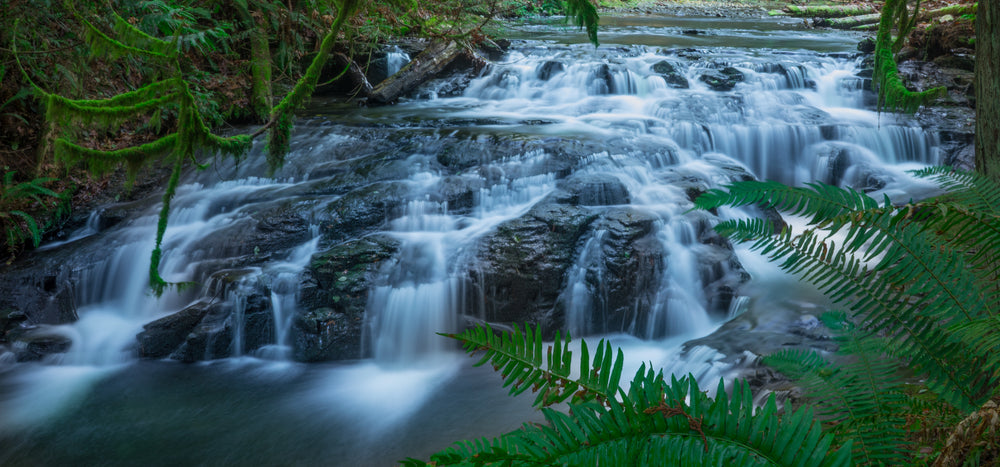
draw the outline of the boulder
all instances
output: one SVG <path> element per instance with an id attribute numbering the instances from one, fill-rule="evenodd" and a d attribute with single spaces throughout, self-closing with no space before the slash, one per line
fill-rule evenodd
<path id="1" fill-rule="evenodd" d="M 565 71 L 565 65 L 561 62 L 549 60 L 545 62 L 537 68 L 536 75 L 539 80 L 546 81 L 550 80 L 555 75 Z"/>
<path id="2" fill-rule="evenodd" d="M 21 362 L 30 361 L 40 361 L 51 355 L 66 353 L 72 345 L 72 339 L 64 334 L 60 333 L 56 327 L 46 325 L 38 326 L 21 326 L 13 329 L 6 334 L 10 343 L 10 347 L 17 361 Z"/>
<path id="3" fill-rule="evenodd" d="M 601 206 L 627 204 L 631 201 L 627 187 L 615 176 L 603 173 L 583 174 L 571 177 L 563 183 L 563 188 L 570 196 L 567 200 L 572 204 L 587 206 Z"/>
<path id="4" fill-rule="evenodd" d="M 710 89 L 721 92 L 733 90 L 737 82 L 743 81 L 745 77 L 741 71 L 731 67 L 727 67 L 720 70 L 709 70 L 703 73 L 699 76 L 699 80 L 708 85 Z"/>
<path id="5" fill-rule="evenodd" d="M 685 89 L 689 88 L 689 83 L 682 73 L 678 70 L 676 66 L 665 60 L 663 60 L 656 63 L 652 66 L 652 70 L 663 77 L 669 87 L 681 89 Z"/>
<path id="6" fill-rule="evenodd" d="M 142 326 L 144 330 L 137 335 L 139 357 L 155 359 L 168 357 L 184 343 L 186 338 L 202 320 L 209 311 L 212 302 L 208 300 L 202 300 L 175 313 Z"/>
<path id="7" fill-rule="evenodd" d="M 380 268 L 393 261 L 400 243 L 388 236 L 376 235 L 346 242 L 314 255 L 300 284 L 299 312 L 294 318 L 291 338 L 294 359 L 300 361 L 318 361 L 360 358 L 362 329 L 370 286 Z"/>
<path id="8" fill-rule="evenodd" d="M 481 241 L 476 252 L 476 267 L 470 270 L 471 291 L 470 304 L 478 308 L 482 305 L 481 315 L 487 322 L 508 323 L 541 323 L 546 334 L 550 335 L 564 324 L 555 309 L 567 272 L 573 261 L 577 244 L 597 215 L 584 208 L 554 203 L 554 196 L 539 203 L 524 216 L 501 224 L 496 230 Z"/>

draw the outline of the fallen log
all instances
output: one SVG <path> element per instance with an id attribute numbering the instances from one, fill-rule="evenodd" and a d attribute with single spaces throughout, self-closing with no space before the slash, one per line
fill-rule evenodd
<path id="1" fill-rule="evenodd" d="M 837 29 L 850 29 L 859 26 L 879 23 L 881 16 L 880 12 L 862 15 L 852 16 L 837 18 L 816 18 L 813 22 L 814 26 L 819 27 L 829 27 Z"/>
<path id="2" fill-rule="evenodd" d="M 334 56 L 335 63 L 338 68 L 344 68 L 342 74 L 347 77 L 354 86 L 351 92 L 353 96 L 362 97 L 367 97 L 372 94 L 373 88 L 360 66 L 354 60 L 342 53 L 336 53 Z"/>
<path id="3" fill-rule="evenodd" d="M 813 18 L 817 17 L 826 18 L 834 18 L 856 16 L 877 13 L 876 9 L 870 6 L 856 5 L 787 5 L 783 10 L 795 17 L 808 17 Z"/>
<path id="4" fill-rule="evenodd" d="M 368 99 L 368 103 L 375 104 L 386 104 L 394 102 L 401 96 L 434 77 L 454 61 L 463 55 L 464 49 L 455 41 L 436 40 L 432 42 L 397 73 L 387 78 L 375 86 Z"/>
<path id="5" fill-rule="evenodd" d="M 861 30 L 870 25 L 877 25 L 881 17 L 880 13 L 869 14 L 836 18 L 816 18 L 813 22 L 814 26 L 819 27 L 829 27 L 839 29 L 854 29 Z M 918 22 L 923 22 L 946 15 L 958 16 L 965 14 L 974 14 L 977 10 L 977 5 L 969 6 L 955 5 L 932 10 L 921 11 L 918 15 Z"/>

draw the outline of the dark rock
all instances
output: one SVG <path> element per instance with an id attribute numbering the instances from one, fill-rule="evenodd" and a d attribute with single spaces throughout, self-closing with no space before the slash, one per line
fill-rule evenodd
<path id="1" fill-rule="evenodd" d="M 876 46 L 876 41 L 874 37 L 868 37 L 863 39 L 858 43 L 857 48 L 860 52 L 866 54 L 870 54 L 874 53 Z"/>
<path id="2" fill-rule="evenodd" d="M 737 69 L 733 67 L 725 67 L 720 70 L 720 72 L 734 82 L 742 82 L 746 79 L 744 73 Z"/>
<path id="3" fill-rule="evenodd" d="M 202 320 L 208 312 L 211 305 L 211 301 L 200 301 L 173 314 L 147 324 L 143 326 L 144 330 L 137 335 L 138 345 L 138 353 L 141 358 L 165 358 L 179 348 L 186 338 Z"/>
<path id="4" fill-rule="evenodd" d="M 737 81 L 728 75 L 716 70 L 710 70 L 703 73 L 699 76 L 699 80 L 708 85 L 711 90 L 723 92 L 732 90 L 734 88 Z"/>
<path id="5" fill-rule="evenodd" d="M 384 226 L 390 211 L 397 208 L 403 204 L 409 192 L 408 186 L 404 182 L 395 181 L 391 182 L 378 182 L 352 191 L 325 206 L 319 216 L 321 231 L 325 238 L 335 241 L 340 241 L 365 231 L 380 228 Z"/>
<path id="6" fill-rule="evenodd" d="M 953 68 L 973 72 L 975 68 L 975 61 L 974 57 L 967 55 L 959 55 L 946 55 L 940 56 L 934 59 L 932 62 L 940 67 L 949 68 Z"/>
<path id="7" fill-rule="evenodd" d="M 23 326 L 12 329 L 7 334 L 11 349 L 17 361 L 21 362 L 30 361 L 39 361 L 51 355 L 65 353 L 71 348 L 73 342 L 70 338 L 47 325 L 40 326 Z"/>
<path id="8" fill-rule="evenodd" d="M 616 90 L 615 89 L 614 77 L 608 64 L 602 64 L 592 71 L 590 79 L 592 90 L 597 94 L 614 94 Z"/>
<path id="9" fill-rule="evenodd" d="M 205 309 L 201 319 L 185 337 L 179 347 L 170 354 L 170 358 L 188 362 L 215 359 L 250 353 L 266 345 L 276 343 L 275 324 L 271 301 L 271 291 L 261 283 L 256 270 L 230 270 L 218 272 L 212 276 L 209 288 L 212 296 L 226 297 L 222 300 L 211 302 Z M 177 319 L 176 323 L 188 324 L 188 320 Z M 198 314 L 200 310 L 191 312 Z"/>
<path id="10" fill-rule="evenodd" d="M 587 206 L 599 206 L 627 204 L 631 201 L 627 188 L 617 177 L 607 174 L 585 174 L 569 178 L 563 185 L 563 189 L 570 194 L 569 203 Z"/>
<path id="11" fill-rule="evenodd" d="M 682 34 L 687 35 L 700 35 L 705 34 L 705 32 L 700 30 L 692 29 L 685 29 L 687 30 L 682 30 Z"/>
<path id="12" fill-rule="evenodd" d="M 537 78 L 543 81 L 547 81 L 557 74 L 565 71 L 565 65 L 560 62 L 550 60 L 543 63 L 536 71 Z"/>
<path id="13" fill-rule="evenodd" d="M 482 240 L 476 253 L 477 267 L 469 271 L 473 295 L 470 299 L 470 304 L 483 304 L 482 315 L 488 322 L 509 323 L 535 323 L 541 324 L 548 335 L 564 324 L 555 309 L 559 293 L 565 280 L 565 275 L 573 260 L 577 243 L 597 216 L 584 208 L 555 204 L 550 201 L 542 201 L 521 218 L 506 222 L 497 227 L 495 232 Z"/>
<path id="14" fill-rule="evenodd" d="M 594 314 L 595 323 L 588 323 L 589 327 L 601 333 L 614 332 L 628 332 L 631 328 L 637 335 L 648 336 L 646 313 L 653 308 L 663 272 L 662 266 L 665 253 L 659 240 L 655 238 L 654 226 L 658 218 L 648 213 L 632 208 L 620 208 L 606 212 L 593 227 L 607 232 L 603 248 L 603 269 L 607 273 L 600 277 L 601 282 L 588 284 L 594 290 L 599 290 L 597 308 L 605 312 Z M 592 282 L 598 280 L 597 276 L 590 274 L 587 278 Z"/>
<path id="15" fill-rule="evenodd" d="M 669 87 L 681 89 L 685 89 L 689 88 L 689 82 L 674 65 L 664 59 L 652 65 L 652 70 L 656 73 L 660 74 L 664 79 Z"/>
<path id="16" fill-rule="evenodd" d="M 337 245 L 326 251 L 314 255 L 300 285 L 299 313 L 295 317 L 292 331 L 293 359 L 300 361 L 318 361 L 360 358 L 362 328 L 369 290 L 377 272 L 388 264 L 395 264 L 394 257 L 399 247 L 398 241 L 386 236 L 371 236 Z"/>

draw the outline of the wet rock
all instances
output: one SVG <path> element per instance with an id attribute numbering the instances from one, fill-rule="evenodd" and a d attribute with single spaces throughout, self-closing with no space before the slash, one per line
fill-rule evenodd
<path id="1" fill-rule="evenodd" d="M 317 216 L 320 223 L 320 229 L 325 239 L 339 241 L 364 232 L 384 227 L 389 212 L 401 206 L 409 193 L 409 189 L 404 182 L 395 181 L 374 183 L 352 191 L 326 205 Z"/>
<path id="2" fill-rule="evenodd" d="M 669 87 L 681 89 L 685 89 L 689 88 L 689 82 L 677 68 L 677 67 L 665 60 L 652 64 L 652 70 L 663 77 Z"/>
<path id="3" fill-rule="evenodd" d="M 541 201 L 525 216 L 502 224 L 490 235 L 480 242 L 476 254 L 477 266 L 470 271 L 471 289 L 474 295 L 470 299 L 471 305 L 482 304 L 482 316 L 489 322 L 508 323 L 540 323 L 548 334 L 563 326 L 562 318 L 554 309 L 568 269 L 573 261 L 577 244 L 597 215 L 584 208 L 557 204 L 550 201 Z"/>
<path id="4" fill-rule="evenodd" d="M 6 268 L 0 281 L 0 309 L 8 316 L 17 316 L 16 321 L 31 325 L 72 323 L 78 319 L 74 287 L 74 276 L 73 263 L 63 262 L 62 255 L 51 255 L 45 258 L 34 257 L 32 261 L 20 261 Z M 7 327 L 15 320 L 7 319 Z"/>
<path id="5" fill-rule="evenodd" d="M 614 77 L 608 64 L 602 64 L 591 72 L 590 81 L 593 91 L 597 94 L 615 94 L 615 86 Z"/>
<path id="6" fill-rule="evenodd" d="M 857 46 L 857 50 L 865 54 L 870 54 L 874 53 L 876 46 L 876 41 L 874 37 L 867 37 L 859 42 Z"/>
<path id="7" fill-rule="evenodd" d="M 12 329 L 7 334 L 11 349 L 17 361 L 21 362 L 30 361 L 40 361 L 51 355 L 66 353 L 73 344 L 72 339 L 50 326 L 44 325 L 40 326 L 23 326 Z"/>
<path id="8" fill-rule="evenodd" d="M 138 347 L 139 358 L 165 358 L 179 348 L 186 338 L 202 320 L 208 312 L 212 303 L 208 301 L 200 301 L 166 317 L 154 321 L 143 326 L 143 331 L 137 335 Z"/>
<path id="9" fill-rule="evenodd" d="M 973 56 L 965 55 L 947 55 L 938 57 L 933 60 L 933 63 L 944 68 L 953 68 L 973 72 L 975 68 L 975 61 Z"/>
<path id="10" fill-rule="evenodd" d="M 604 274 L 600 283 L 589 284 L 592 290 L 600 290 L 599 299 L 605 302 L 596 304 L 605 312 L 593 314 L 596 322 L 588 323 L 590 328 L 602 333 L 611 332 L 628 332 L 631 328 L 638 335 L 647 335 L 645 314 L 653 307 L 663 272 L 662 266 L 665 253 L 659 240 L 655 238 L 654 226 L 657 221 L 656 217 L 644 211 L 632 208 L 621 208 L 606 212 L 593 228 L 607 231 L 602 249 Z M 598 278 L 591 274 L 587 278 L 593 282 Z"/>
<path id="11" fill-rule="evenodd" d="M 609 174 L 584 174 L 569 178 L 563 185 L 563 189 L 570 194 L 568 202 L 579 205 L 590 206 L 601 206 L 627 204 L 631 201 L 628 190 L 618 178 Z"/>
<path id="12" fill-rule="evenodd" d="M 557 74 L 565 71 L 565 65 L 560 62 L 550 60 L 545 62 L 539 66 L 536 72 L 536 75 L 539 80 L 547 81 Z"/>
<path id="13" fill-rule="evenodd" d="M 272 309 L 270 290 L 261 283 L 254 269 L 219 271 L 211 278 L 210 295 L 226 298 L 210 302 L 196 325 L 185 335 L 182 343 L 170 354 L 170 358 L 187 362 L 216 359 L 248 354 L 262 347 L 276 342 L 274 315 Z M 187 325 L 191 320 L 178 318 L 173 323 Z M 201 314 L 202 310 L 191 310 L 191 314 Z"/>
<path id="14" fill-rule="evenodd" d="M 741 81 L 745 78 L 743 74 L 734 68 L 728 67 L 721 70 L 709 70 L 703 73 L 699 76 L 699 80 L 708 85 L 711 90 L 723 92 L 732 90 L 735 86 L 737 82 Z"/>
<path id="15" fill-rule="evenodd" d="M 685 348 L 702 345 L 716 349 L 731 359 L 739 358 L 748 352 L 756 356 L 768 355 L 786 349 L 816 350 L 824 352 L 836 351 L 838 346 L 831 338 L 830 332 L 817 318 L 824 308 L 797 300 L 783 297 L 751 297 L 746 311 L 723 324 L 720 328 L 711 334 L 685 343 Z"/>
<path id="16" fill-rule="evenodd" d="M 300 361 L 319 361 L 361 358 L 361 338 L 368 291 L 376 275 L 387 263 L 394 264 L 394 257 L 399 247 L 399 242 L 387 236 L 377 235 L 346 242 L 314 255 L 300 285 L 299 313 L 294 317 L 292 333 L 293 359 Z"/>

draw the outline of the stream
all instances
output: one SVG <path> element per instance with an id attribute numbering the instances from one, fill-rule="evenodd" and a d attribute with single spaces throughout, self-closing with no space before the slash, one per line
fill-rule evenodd
<path id="1" fill-rule="evenodd" d="M 918 196 L 929 187 L 906 176 L 905 170 L 940 163 L 940 137 L 907 117 L 875 113 L 855 33 L 806 29 L 795 19 L 608 16 L 601 19 L 601 46 L 595 50 L 580 30 L 547 19 L 510 25 L 511 47 L 478 76 L 437 78 L 394 106 L 367 108 L 317 97 L 296 123 L 291 152 L 283 168 L 267 179 L 262 143 L 240 163 L 218 160 L 206 171 L 187 173 L 173 203 L 160 273 L 168 280 L 196 285 L 155 299 L 146 288 L 159 197 L 102 207 L 89 224 L 60 242 L 44 245 L 22 269 L 51 267 L 43 310 L 71 301 L 77 319 L 19 330 L 24 337 L 0 349 L 0 464 L 7 466 L 108 465 L 387 465 L 410 456 L 424 458 L 457 440 L 497 435 L 541 418 L 527 398 L 509 398 L 490 368 L 474 368 L 453 342 L 434 333 L 458 331 L 471 323 L 539 323 L 548 331 L 563 329 L 594 342 L 603 337 L 624 348 L 632 371 L 646 361 L 679 375 L 692 373 L 708 387 L 735 374 L 733 353 L 704 341 L 685 349 L 683 343 L 710 335 L 732 316 L 743 314 L 778 323 L 799 322 L 823 299 L 756 256 L 713 235 L 714 214 L 690 211 L 692 195 L 727 182 L 755 177 L 793 184 L 820 181 L 896 197 Z M 410 58 L 398 47 L 385 54 L 390 75 Z M 62 351 L 31 354 L 34 345 L 60 346 Z M 721 218 L 746 214 L 722 209 Z"/>

